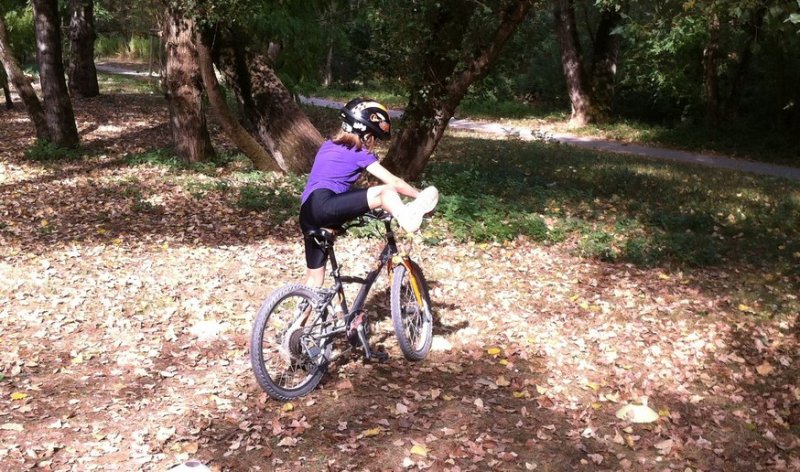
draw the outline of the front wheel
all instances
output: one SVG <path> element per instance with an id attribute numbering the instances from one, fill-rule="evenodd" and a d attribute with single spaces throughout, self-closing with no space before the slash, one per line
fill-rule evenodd
<path id="1" fill-rule="evenodd" d="M 316 293 L 307 287 L 296 285 L 288 285 L 277 290 L 263 303 L 255 319 L 250 344 L 250 353 L 252 366 L 256 379 L 261 387 L 274 399 L 286 401 L 306 395 L 318 385 L 325 373 L 332 350 L 330 340 L 325 336 L 327 328 L 326 313 L 317 311 L 319 301 Z"/>
<path id="2" fill-rule="evenodd" d="M 431 348 L 433 319 L 427 283 L 420 268 L 415 263 L 411 262 L 411 266 L 414 274 L 409 273 L 405 265 L 399 265 L 394 268 L 393 281 L 390 294 L 392 319 L 396 335 L 401 349 L 406 359 L 416 361 L 424 359 Z M 412 277 L 416 284 L 422 303 L 418 300 L 412 281 Z"/>

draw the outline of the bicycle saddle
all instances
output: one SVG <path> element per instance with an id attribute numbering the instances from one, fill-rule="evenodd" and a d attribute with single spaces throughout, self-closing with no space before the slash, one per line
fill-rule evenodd
<path id="1" fill-rule="evenodd" d="M 320 245 L 326 245 L 331 246 L 333 245 L 338 234 L 342 233 L 342 228 L 312 228 L 305 233 L 305 237 L 308 239 L 312 239 Z"/>

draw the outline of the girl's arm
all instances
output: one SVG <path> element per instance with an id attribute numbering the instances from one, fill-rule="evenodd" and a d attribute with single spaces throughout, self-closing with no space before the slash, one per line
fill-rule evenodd
<path id="1" fill-rule="evenodd" d="M 393 187 L 398 193 L 415 199 L 419 193 L 419 190 L 409 184 L 401 178 L 396 176 L 393 174 L 379 163 L 376 162 L 366 167 L 366 170 L 372 175 L 388 185 Z"/>

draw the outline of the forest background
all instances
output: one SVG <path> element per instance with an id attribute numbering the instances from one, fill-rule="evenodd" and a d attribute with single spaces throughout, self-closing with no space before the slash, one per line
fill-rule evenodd
<path id="1" fill-rule="evenodd" d="M 442 470 L 792 470 L 800 467 L 798 358 L 800 268 L 800 187 L 789 180 L 575 149 L 548 142 L 546 130 L 561 130 L 797 166 L 800 86 L 800 6 L 794 1 L 358 1 L 207 2 L 0 0 L 0 56 L 7 78 L 6 109 L 0 111 L 0 403 L 0 469 L 100 470 L 118 468 L 161 470 L 195 456 L 217 469 Z M 431 284 L 436 315 L 435 348 L 424 364 L 402 362 L 386 325 L 386 293 L 378 293 L 368 307 L 393 361 L 386 365 L 371 365 L 354 356 L 333 367 L 323 385 L 298 403 L 271 402 L 252 380 L 246 344 L 253 313 L 272 288 L 299 278 L 303 268 L 296 218 L 298 194 L 318 144 L 338 126 L 336 112 L 298 104 L 299 93 L 342 100 L 369 94 L 404 112 L 392 141 L 379 152 L 389 167 L 420 185 L 434 184 L 443 192 L 439 210 L 410 243 Z M 453 116 L 498 121 L 534 131 L 538 141 L 500 140 L 446 128 Z M 366 268 L 377 241 L 365 234 L 340 241 L 342 262 L 357 271 Z M 96 70 L 102 60 L 157 75 L 136 81 Z M 658 415 L 648 424 L 614 414 L 628 405 L 649 404 Z"/>

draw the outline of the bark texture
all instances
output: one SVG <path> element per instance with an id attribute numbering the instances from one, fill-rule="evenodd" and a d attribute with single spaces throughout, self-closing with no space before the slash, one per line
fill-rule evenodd
<path id="1" fill-rule="evenodd" d="M 178 10 L 169 8 L 165 25 L 166 51 L 166 75 L 165 79 L 166 93 L 170 115 L 170 122 L 176 154 L 185 162 L 200 162 L 209 160 L 215 155 L 208 132 L 203 101 L 202 79 L 200 73 L 197 50 L 195 42 L 196 28 L 194 21 L 186 17 Z"/>
<path id="2" fill-rule="evenodd" d="M 33 88 L 30 81 L 24 74 L 17 62 L 10 49 L 3 13 L 0 9 L 0 60 L 8 77 L 20 96 L 22 100 L 28 115 L 35 128 L 37 139 L 51 141 L 42 105 Z"/>
<path id="3" fill-rule="evenodd" d="M 44 107 L 44 113 L 51 142 L 60 148 L 76 148 L 79 144 L 79 138 L 71 101 L 68 93 L 62 56 L 62 49 L 60 23 L 57 0 L 33 0 L 33 6 L 37 48 L 37 60 L 39 64 Z"/>
<path id="4" fill-rule="evenodd" d="M 573 0 L 555 0 L 555 27 L 561 50 L 563 72 L 565 77 L 568 95 L 571 103 L 571 110 L 570 126 L 581 127 L 591 122 L 596 112 L 594 106 L 590 89 L 583 64 L 583 56 L 576 25 L 574 4 Z"/>
<path id="5" fill-rule="evenodd" d="M 73 97 L 80 97 L 87 98 L 99 95 L 99 87 L 94 59 L 94 47 L 96 36 L 94 25 L 94 15 L 93 0 L 70 0 L 70 9 L 71 13 L 69 30 L 70 48 L 70 57 L 68 74 L 69 78 L 69 90 Z"/>
<path id="6" fill-rule="evenodd" d="M 204 86 L 212 109 L 225 132 L 239 149 L 252 161 L 256 169 L 266 171 L 280 170 L 276 162 L 261 145 L 238 121 L 228 106 L 215 74 L 208 40 L 204 35 L 200 34 L 197 41 L 198 60 Z"/>
<path id="7" fill-rule="evenodd" d="M 2 88 L 5 99 L 5 105 L 7 109 L 13 109 L 14 107 L 11 95 L 6 73 L 4 68 L 0 67 L 0 88 Z M 0 55 L 0 65 L 2 65 L 2 60 Z"/>
<path id="8" fill-rule="evenodd" d="M 574 0 L 554 0 L 554 8 L 555 28 L 561 51 L 563 71 L 572 111 L 569 126 L 581 127 L 591 123 L 607 122 L 611 117 L 619 43 L 617 37 L 611 33 L 622 21 L 621 11 L 614 4 L 606 8 L 601 7 L 599 21 L 593 34 L 591 65 L 587 72 L 585 60 L 577 29 Z"/>
<path id="9" fill-rule="evenodd" d="M 233 89 L 242 108 L 247 126 L 256 134 L 261 142 L 283 171 L 296 174 L 303 174 L 309 172 L 314 158 L 323 140 L 322 136 L 299 107 L 288 90 L 279 79 L 270 66 L 266 57 L 248 51 L 244 46 L 245 42 L 242 32 L 228 31 L 221 35 L 223 40 L 216 43 L 214 49 L 215 62 L 226 79 L 226 83 Z"/>
<path id="10" fill-rule="evenodd" d="M 620 25 L 622 18 L 620 11 L 615 9 L 611 10 L 606 9 L 601 12 L 600 20 L 596 30 L 593 50 L 591 72 L 591 92 L 597 115 L 591 118 L 601 122 L 610 120 L 615 88 L 615 80 L 619 47 L 619 41 L 617 35 L 612 34 L 615 28 Z"/>
<path id="11" fill-rule="evenodd" d="M 434 35 L 426 40 L 429 53 L 425 55 L 425 62 L 419 66 L 423 72 L 421 83 L 413 84 L 409 103 L 406 108 L 400 133 L 393 142 L 384 163 L 391 171 L 409 180 L 415 180 L 421 175 L 455 111 L 471 85 L 486 74 L 508 40 L 526 16 L 532 5 L 529 0 L 511 3 L 503 12 L 499 26 L 480 48 L 460 61 L 448 51 L 460 49 L 464 25 L 468 23 L 474 3 L 464 4 L 457 2 L 450 8 L 441 8 L 431 23 Z"/>

